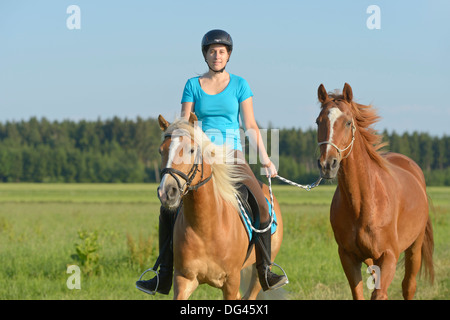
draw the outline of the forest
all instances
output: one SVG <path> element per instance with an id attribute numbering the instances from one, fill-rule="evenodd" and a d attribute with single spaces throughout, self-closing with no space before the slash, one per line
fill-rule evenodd
<path id="1" fill-rule="evenodd" d="M 27 120 L 0 123 L 0 182 L 80 182 L 84 183 L 97 182 L 108 183 L 155 182 L 159 181 L 160 159 L 158 148 L 161 142 L 161 133 L 157 120 L 152 118 L 121 119 L 117 117 L 110 119 L 93 121 L 79 120 L 50 121 L 45 118 L 38 119 L 34 117 Z M 439 137 L 431 136 L 427 133 L 413 132 L 398 133 L 383 131 L 383 139 L 389 143 L 386 150 L 405 154 L 417 162 L 424 172 L 428 185 L 443 186 L 450 186 L 450 137 L 446 135 Z M 318 178 L 317 161 L 317 144 L 316 129 L 303 130 L 296 128 L 279 128 L 279 175 L 302 184 L 311 183 Z M 252 165 L 252 171 L 259 173 L 260 165 Z M 244 150 L 248 150 L 248 141 Z"/>

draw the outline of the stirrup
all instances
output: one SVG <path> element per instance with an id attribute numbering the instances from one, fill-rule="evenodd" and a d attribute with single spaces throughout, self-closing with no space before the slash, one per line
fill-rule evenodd
<path id="1" fill-rule="evenodd" d="M 267 265 L 265 271 L 265 280 L 269 291 L 270 290 L 274 290 L 280 288 L 285 285 L 289 283 L 289 280 L 287 275 L 283 268 L 279 265 L 274 262 L 273 261 L 271 265 Z M 270 266 L 275 266 L 279 268 L 282 272 L 286 278 L 286 282 L 272 286 L 269 285 L 268 280 L 268 273 L 270 270 Z"/>
<path id="2" fill-rule="evenodd" d="M 154 291 L 148 290 L 144 288 L 140 287 L 137 284 L 136 287 L 137 289 L 141 290 L 141 291 L 151 295 L 155 295 L 159 286 L 159 272 L 153 269 L 154 268 L 150 268 L 146 270 L 141 274 L 141 275 L 138 281 L 141 281 L 142 277 L 149 271 L 154 272 L 157 278 L 157 283 Z"/>

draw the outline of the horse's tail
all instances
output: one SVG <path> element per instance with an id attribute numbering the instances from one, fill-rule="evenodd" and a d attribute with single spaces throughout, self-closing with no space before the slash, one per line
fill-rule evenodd
<path id="1" fill-rule="evenodd" d="M 421 271 L 424 270 L 426 276 L 433 285 L 435 273 L 434 275 L 433 255 L 434 247 L 434 242 L 433 231 L 430 217 L 428 217 L 425 233 L 424 239 L 421 250 L 422 260 L 421 266 Z"/>

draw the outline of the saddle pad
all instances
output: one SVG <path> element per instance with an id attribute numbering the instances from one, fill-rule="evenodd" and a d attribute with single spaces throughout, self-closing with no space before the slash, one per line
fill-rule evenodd
<path id="1" fill-rule="evenodd" d="M 244 213 L 241 208 L 241 214 L 240 212 L 241 219 L 247 232 L 248 238 L 249 236 L 249 241 L 251 241 L 253 237 L 253 232 L 247 220 L 243 217 Z M 274 217 L 273 222 L 271 226 L 271 234 L 274 234 L 277 228 L 277 222 L 276 213 L 274 210 Z M 272 213 L 272 207 L 270 201 L 266 198 L 265 198 L 269 208 L 269 213 L 270 217 Z M 253 225 L 253 222 L 250 216 L 249 217 Z M 258 228 L 254 226 L 254 227 L 258 229 Z"/>

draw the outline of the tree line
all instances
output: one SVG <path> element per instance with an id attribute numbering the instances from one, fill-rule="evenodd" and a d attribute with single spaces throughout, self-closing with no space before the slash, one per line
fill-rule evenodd
<path id="1" fill-rule="evenodd" d="M 144 119 L 139 117 L 133 120 L 116 118 L 93 121 L 50 121 L 45 118 L 39 119 L 33 117 L 26 121 L 0 123 L 0 182 L 159 182 L 160 160 L 158 149 L 161 142 L 161 132 L 157 120 L 152 118 Z M 389 142 L 388 150 L 405 154 L 415 160 L 424 171 L 428 185 L 450 185 L 450 136 L 434 137 L 426 133 L 401 133 L 383 131 L 384 140 Z M 305 130 L 293 128 L 279 130 L 279 174 L 291 180 L 304 184 L 313 182 L 318 177 L 317 160 L 317 142 L 316 129 Z M 252 165 L 252 170 L 259 176 L 260 165 Z M 269 133 L 269 145 L 271 140 Z"/>

